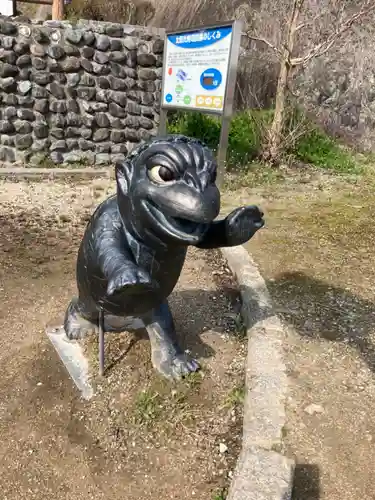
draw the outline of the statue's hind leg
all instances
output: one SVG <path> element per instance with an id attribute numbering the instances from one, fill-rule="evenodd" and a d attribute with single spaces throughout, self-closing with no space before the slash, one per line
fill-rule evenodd
<path id="1" fill-rule="evenodd" d="M 64 327 L 67 337 L 71 340 L 82 339 L 88 335 L 98 333 L 98 326 L 99 316 L 98 311 L 93 310 L 93 308 L 89 307 L 85 302 L 78 298 L 73 298 L 69 304 L 65 314 Z"/>
<path id="2" fill-rule="evenodd" d="M 178 344 L 173 318 L 167 300 L 158 307 L 154 309 L 148 318 L 142 318 L 149 336 L 151 344 L 152 356 L 152 363 L 155 369 L 164 376 L 169 379 L 179 379 L 199 369 L 199 365 L 197 361 L 184 353 Z"/>

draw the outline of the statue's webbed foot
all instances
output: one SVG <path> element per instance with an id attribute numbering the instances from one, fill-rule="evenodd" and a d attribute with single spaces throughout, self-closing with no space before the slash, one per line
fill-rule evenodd
<path id="1" fill-rule="evenodd" d="M 171 380 L 178 380 L 189 375 L 191 373 L 198 371 L 200 367 L 198 362 L 186 353 L 183 352 L 179 345 L 175 329 L 172 315 L 167 301 L 165 301 L 152 311 L 151 317 L 145 318 L 145 324 L 151 343 L 151 358 L 154 368 L 164 377 Z"/>
<path id="2" fill-rule="evenodd" d="M 69 340 L 77 340 L 82 339 L 89 335 L 98 333 L 98 324 L 96 320 L 91 321 L 83 317 L 77 310 L 77 301 L 73 300 L 69 305 L 65 315 L 64 326 L 65 332 Z"/>
<path id="3" fill-rule="evenodd" d="M 162 375 L 168 379 L 173 380 L 178 380 L 187 376 L 191 373 L 198 371 L 200 367 L 199 363 L 193 358 L 187 354 L 184 353 L 171 355 L 167 349 L 160 347 L 157 351 L 152 353 L 152 362 L 155 369 Z"/>

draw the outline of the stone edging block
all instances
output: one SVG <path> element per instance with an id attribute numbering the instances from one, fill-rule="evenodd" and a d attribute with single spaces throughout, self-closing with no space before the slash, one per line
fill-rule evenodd
<path id="1" fill-rule="evenodd" d="M 248 346 L 246 369 L 246 392 L 244 404 L 244 413 L 242 450 L 236 467 L 227 500 L 290 500 L 292 490 L 294 470 L 294 462 L 280 453 L 283 430 L 286 418 L 285 411 L 285 400 L 287 395 L 288 385 L 285 365 L 283 359 L 283 342 L 285 334 L 282 323 L 273 310 L 272 301 L 265 282 L 252 258 L 242 245 L 237 247 L 221 249 L 222 254 L 238 283 L 242 300 L 242 315 L 247 330 Z"/>

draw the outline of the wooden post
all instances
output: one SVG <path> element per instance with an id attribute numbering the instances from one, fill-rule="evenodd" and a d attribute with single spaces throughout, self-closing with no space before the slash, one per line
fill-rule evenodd
<path id="1" fill-rule="evenodd" d="M 53 0 L 52 5 L 52 20 L 60 21 L 63 20 L 64 12 L 64 0 Z"/>

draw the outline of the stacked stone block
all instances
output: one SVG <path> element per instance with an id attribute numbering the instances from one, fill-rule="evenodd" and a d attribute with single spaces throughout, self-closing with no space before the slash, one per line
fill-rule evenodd
<path id="1" fill-rule="evenodd" d="M 34 164 L 48 156 L 55 164 L 83 162 L 100 165 L 109 164 L 124 156 L 139 142 L 157 133 L 161 84 L 161 73 L 163 46 L 163 32 L 139 27 L 80 21 L 74 26 L 66 22 L 46 22 L 42 25 L 14 22 L 7 19 L 0 19 L 0 161 Z"/>

